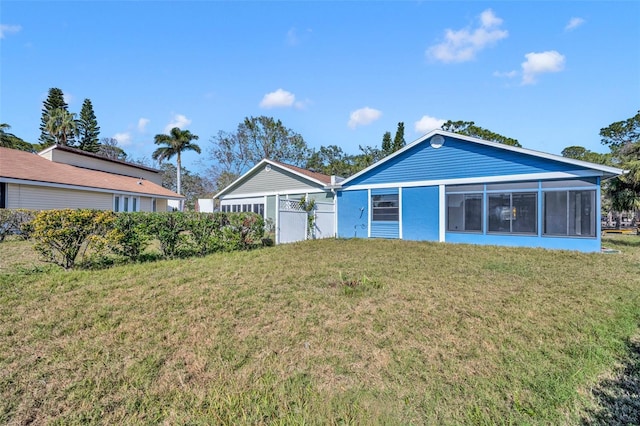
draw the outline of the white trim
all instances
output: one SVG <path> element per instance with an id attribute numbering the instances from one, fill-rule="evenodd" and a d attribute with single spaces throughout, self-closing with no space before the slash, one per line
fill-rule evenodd
<path id="1" fill-rule="evenodd" d="M 446 224 L 446 201 L 445 184 L 441 184 L 439 187 L 439 242 L 445 242 L 446 228 L 445 230 Z"/>
<path id="2" fill-rule="evenodd" d="M 506 150 L 541 158 L 579 166 L 602 172 L 600 175 L 619 175 L 625 173 L 622 169 L 571 159 L 556 155 L 528 149 L 516 147 L 500 143 L 487 141 L 476 138 L 436 129 L 421 137 L 397 151 L 366 168 L 341 182 L 342 186 L 373 169 L 402 154 L 408 150 L 438 134 L 443 136 L 492 147 L 499 149 Z"/>
<path id="3" fill-rule="evenodd" d="M 337 193 L 334 191 L 332 191 L 333 195 L 334 217 L 334 233 L 333 238 L 337 237 L 338 233 L 338 212 Z"/>
<path id="4" fill-rule="evenodd" d="M 412 182 L 401 182 L 377 184 L 366 184 L 354 185 L 341 190 L 346 191 L 368 189 L 391 188 L 403 188 L 429 186 L 485 183 L 489 184 L 491 183 L 512 182 L 536 180 L 566 179 L 573 178 L 595 177 L 602 176 L 591 171 L 579 170 L 574 171 L 562 172 L 554 172 L 527 174 L 492 176 L 483 177 L 463 178 L 428 180 Z"/>
<path id="5" fill-rule="evenodd" d="M 399 226 L 399 239 L 403 239 L 403 223 L 402 219 L 403 205 L 402 198 L 403 188 L 398 188 L 398 212 L 399 218 L 398 216 Z"/>
<path id="6" fill-rule="evenodd" d="M 280 204 L 280 198 L 279 194 L 275 194 L 275 225 L 274 223 L 275 229 L 275 245 L 279 244 L 279 232 L 280 234 L 279 226 Z M 265 211 L 266 209 L 266 203 L 265 205 Z"/>
<path id="7" fill-rule="evenodd" d="M 368 199 L 367 203 L 368 203 L 367 209 L 368 215 L 367 220 L 368 222 L 367 227 L 368 233 L 367 237 L 371 239 L 371 233 L 372 213 L 372 207 L 371 192 L 371 188 L 369 188 L 367 192 L 368 194 Z"/>
<path id="8" fill-rule="evenodd" d="M 250 193 L 240 194 L 234 194 L 221 197 L 216 196 L 214 199 L 224 200 L 228 200 L 257 197 L 277 195 L 291 195 L 303 193 L 316 194 L 328 193 L 330 191 L 319 189 L 316 191 L 309 191 L 309 187 L 305 188 L 293 189 L 289 189 L 282 191 L 266 191 Z"/>
<path id="9" fill-rule="evenodd" d="M 0 182 L 33 186 L 46 187 L 84 191 L 115 194 L 130 195 L 141 197 L 142 196 L 176 200 L 184 197 L 185 196 L 176 197 L 172 197 L 161 195 L 148 193 L 124 191 L 115 189 L 110 189 L 64 184 L 21 179 L 7 178 L 0 178 Z"/>

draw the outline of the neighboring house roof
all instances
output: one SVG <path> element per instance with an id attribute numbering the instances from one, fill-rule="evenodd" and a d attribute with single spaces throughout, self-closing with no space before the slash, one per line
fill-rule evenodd
<path id="1" fill-rule="evenodd" d="M 297 176 L 309 182 L 324 188 L 331 184 L 332 177 L 324 174 L 308 170 L 295 166 L 268 159 L 264 159 L 229 185 L 216 194 L 213 198 L 218 198 L 232 190 L 247 179 L 257 170 L 264 166 L 269 165 L 284 170 Z"/>
<path id="2" fill-rule="evenodd" d="M 70 147 L 63 145 L 53 145 L 39 152 L 38 154 L 41 155 L 53 150 L 70 152 L 75 154 L 97 159 L 102 161 L 125 165 L 131 167 L 137 168 L 148 171 L 158 173 L 162 173 L 162 171 L 160 170 L 142 165 L 121 160 L 113 159 L 100 155 L 93 153 Z"/>
<path id="3" fill-rule="evenodd" d="M 147 180 L 105 172 L 85 169 L 70 165 L 54 162 L 32 153 L 6 148 L 0 148 L 0 181 L 14 183 L 19 183 L 89 190 L 95 190 L 131 193 L 163 198 L 178 199 L 185 197 Z"/>
<path id="4" fill-rule="evenodd" d="M 590 169 L 598 172 L 603 178 L 608 178 L 623 174 L 624 170 L 617 168 L 573 159 L 537 151 L 484 140 L 459 134 L 436 129 L 418 139 L 399 150 L 357 173 L 349 177 L 340 183 L 342 186 L 347 185 L 354 180 L 376 168 L 399 156 L 418 145 L 429 141 L 433 136 L 438 135 L 451 138 L 500 149 L 507 151 L 514 152 L 548 160 Z"/>

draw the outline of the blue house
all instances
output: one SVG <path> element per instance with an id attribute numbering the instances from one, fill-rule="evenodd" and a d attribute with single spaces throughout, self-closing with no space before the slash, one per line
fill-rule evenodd
<path id="1" fill-rule="evenodd" d="M 594 252 L 601 250 L 600 211 L 601 207 L 600 184 L 603 180 L 622 174 L 623 170 L 487 141 L 439 130 L 435 130 L 375 164 L 343 181 L 337 191 L 337 236 L 344 238 L 386 238 L 463 243 L 536 247 Z"/>

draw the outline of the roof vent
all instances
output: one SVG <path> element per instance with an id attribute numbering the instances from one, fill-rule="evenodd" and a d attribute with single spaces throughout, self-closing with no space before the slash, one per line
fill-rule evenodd
<path id="1" fill-rule="evenodd" d="M 445 140 L 443 136 L 441 135 L 436 135 L 431 138 L 430 143 L 431 147 L 435 148 L 435 149 L 439 148 L 444 144 Z"/>

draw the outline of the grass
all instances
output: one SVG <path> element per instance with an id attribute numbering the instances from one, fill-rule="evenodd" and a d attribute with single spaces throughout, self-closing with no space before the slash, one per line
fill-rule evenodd
<path id="1" fill-rule="evenodd" d="M 618 254 L 583 254 L 574 252 L 376 240 L 322 240 L 191 259 L 129 265 L 98 271 L 64 271 L 40 265 L 28 249 L 29 242 L 0 243 L 0 423 L 113 424 L 573 424 L 595 422 L 606 417 L 593 390 L 614 375 L 625 361 L 640 322 L 640 236 L 607 237 L 604 245 L 622 251 Z"/>

